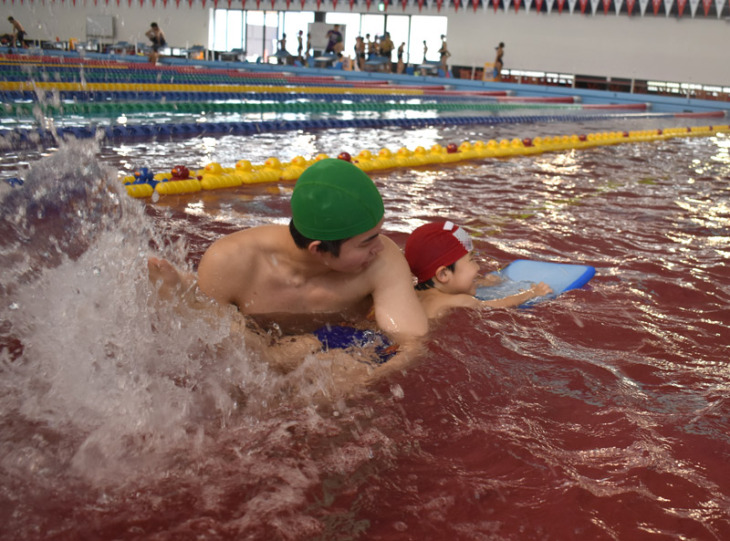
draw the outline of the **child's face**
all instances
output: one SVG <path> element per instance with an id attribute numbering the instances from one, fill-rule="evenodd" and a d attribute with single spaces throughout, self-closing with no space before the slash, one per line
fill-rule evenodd
<path id="1" fill-rule="evenodd" d="M 476 293 L 476 279 L 478 278 L 480 268 L 477 262 L 474 261 L 472 252 L 470 252 L 455 262 L 454 270 L 450 284 L 450 289 L 453 294 L 459 293 L 473 295 Z"/>

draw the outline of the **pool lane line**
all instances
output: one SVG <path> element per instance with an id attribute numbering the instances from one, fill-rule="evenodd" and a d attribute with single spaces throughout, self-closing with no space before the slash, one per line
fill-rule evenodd
<path id="1" fill-rule="evenodd" d="M 723 133 L 730 133 L 730 125 L 717 126 L 685 127 L 625 132 L 603 132 L 578 135 L 495 140 L 450 144 L 445 147 L 437 144 L 428 149 L 418 147 L 412 151 L 404 147 L 395 152 L 385 148 L 375 154 L 368 150 L 363 150 L 354 157 L 342 152 L 338 158 L 350 160 L 363 171 L 370 173 L 399 168 L 409 168 L 449 164 L 473 160 L 498 159 L 571 150 L 579 150 L 601 146 L 657 141 L 681 137 L 705 137 Z M 155 193 L 162 195 L 193 193 L 203 190 L 234 188 L 251 184 L 278 182 L 294 182 L 306 168 L 315 162 L 328 157 L 324 154 L 319 154 L 311 161 L 299 156 L 283 164 L 278 158 L 270 157 L 263 164 L 253 165 L 247 160 L 239 160 L 233 168 L 224 168 L 218 163 L 210 163 L 202 169 L 191 171 L 183 166 L 177 166 L 169 173 L 153 173 L 147 168 L 142 168 L 133 175 L 124 177 L 122 181 L 129 196 L 137 198 L 151 197 Z M 516 213 L 509 217 L 516 219 L 527 219 L 539 211 L 547 209 L 546 204 L 539 207 L 529 207 L 522 214 Z M 576 204 L 580 201 L 574 198 L 554 201 L 563 204 Z M 612 187 L 608 185 L 600 194 Z"/>
<path id="2" fill-rule="evenodd" d="M 245 114 L 282 113 L 328 113 L 349 112 L 432 111 L 506 111 L 546 109 L 546 105 L 531 103 L 474 103 L 462 101 L 439 101 L 432 103 L 395 103 L 382 101 L 337 102 L 329 100 L 322 102 L 307 100 L 299 102 L 253 102 L 249 101 L 231 102 L 190 101 L 184 102 L 84 102 L 55 104 L 23 103 L 10 103 L 0 107 L 0 118 L 10 118 L 24 115 L 33 119 L 38 110 L 45 116 L 79 115 L 90 116 L 117 116 L 138 113 L 166 112 L 194 114 L 217 113 L 241 113 Z M 550 104 L 550 108 L 577 110 L 582 109 L 583 105 L 567 104 Z"/>
<path id="3" fill-rule="evenodd" d="M 0 130 L 0 134 L 6 149 L 31 144 L 57 144 L 57 139 L 81 139 L 97 137 L 101 131 L 108 140 L 131 139 L 140 140 L 174 136 L 192 137 L 210 135 L 250 135 L 263 133 L 311 130 L 357 128 L 388 128 L 411 129 L 436 126 L 467 125 L 485 125 L 535 123 L 598 121 L 625 119 L 650 119 L 673 118 L 673 113 L 641 113 L 606 114 L 552 115 L 462 116 L 431 117 L 348 119 L 320 119 L 220 122 L 204 122 L 141 124 L 103 126 L 59 127 L 52 131 L 40 128 Z"/>

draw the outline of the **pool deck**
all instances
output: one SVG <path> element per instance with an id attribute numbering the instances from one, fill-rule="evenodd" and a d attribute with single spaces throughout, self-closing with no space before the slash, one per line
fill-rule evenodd
<path id="1" fill-rule="evenodd" d="M 179 57 L 162 57 L 160 64 L 164 66 L 194 66 L 211 69 L 238 70 L 249 72 L 272 73 L 285 73 L 292 76 L 325 77 L 333 77 L 344 80 L 368 82 L 385 81 L 394 85 L 421 86 L 443 85 L 447 90 L 462 91 L 487 91 L 506 92 L 510 95 L 525 98 L 572 98 L 575 102 L 587 105 L 603 105 L 628 106 L 638 104 L 646 104 L 649 111 L 660 113 L 716 113 L 722 110 L 728 117 L 730 112 L 730 102 L 653 94 L 639 94 L 623 92 L 565 87 L 561 86 L 482 81 L 466 79 L 374 72 L 347 71 L 329 68 L 315 68 L 231 61 L 218 61 L 196 60 Z M 148 64 L 147 57 L 139 55 L 113 55 L 87 52 L 83 54 L 83 58 L 91 60 L 115 61 L 129 63 Z M 22 50 L 23 54 L 71 58 L 82 58 L 78 52 L 34 49 L 36 50 Z M 0 54 L 8 50 L 0 48 Z"/>

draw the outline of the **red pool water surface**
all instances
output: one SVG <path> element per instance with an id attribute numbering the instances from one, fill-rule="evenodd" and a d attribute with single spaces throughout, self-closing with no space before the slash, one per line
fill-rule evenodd
<path id="1" fill-rule="evenodd" d="M 0 539 L 473 540 L 590 540 L 730 539 L 730 335 L 730 139 L 721 136 L 634 144 L 373 174 L 387 206 L 385 232 L 403 247 L 409 231 L 431 219 L 449 219 L 468 229 L 487 272 L 518 258 L 594 265 L 597 276 L 586 286 L 526 309 L 455 311 L 434 325 L 425 353 L 413 366 L 353 395 L 321 401 L 311 387 L 325 387 L 328 376 L 316 367 L 285 377 L 273 375 L 224 324 L 154 306 L 143 268 L 146 257 L 157 252 L 193 269 L 211 240 L 244 227 L 288 220 L 290 184 L 166 197 L 157 202 L 124 201 L 120 219 L 107 210 L 78 218 L 98 224 L 73 234 L 85 240 L 74 257 L 36 264 L 43 270 L 30 276 L 19 272 L 23 245 L 39 248 L 16 227 L 2 249 L 8 267 L 3 284 L 13 308 L 3 307 L 3 337 L 13 337 L 15 350 L 3 350 L 1 432 Z M 81 202 L 65 203 L 54 233 L 63 248 L 70 208 L 101 209 L 95 195 Z M 88 160 L 121 163 L 106 150 Z M 459 142 L 473 133 L 439 134 Z"/>

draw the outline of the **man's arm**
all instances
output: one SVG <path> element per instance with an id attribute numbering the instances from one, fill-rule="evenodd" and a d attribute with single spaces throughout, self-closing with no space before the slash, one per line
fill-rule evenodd
<path id="1" fill-rule="evenodd" d="M 401 342 L 425 336 L 428 330 L 428 320 L 414 290 L 411 273 L 405 258 L 395 243 L 387 237 L 383 237 L 384 249 L 380 255 L 382 260 L 375 278 L 375 286 L 372 294 L 373 298 L 375 318 L 380 329 L 393 337 L 396 341 Z"/>

